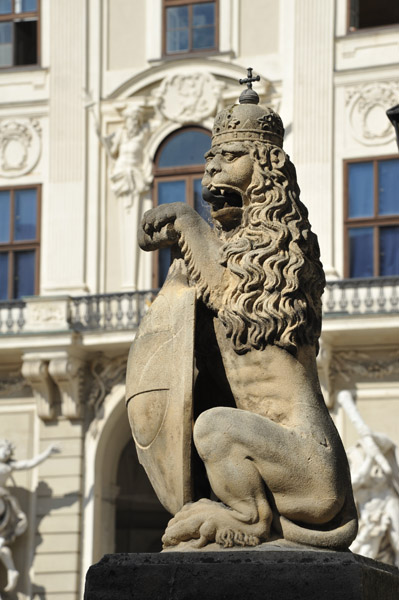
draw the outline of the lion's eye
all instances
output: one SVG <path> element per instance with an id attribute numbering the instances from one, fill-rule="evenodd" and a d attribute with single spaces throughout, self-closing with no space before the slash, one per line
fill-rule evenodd
<path id="1" fill-rule="evenodd" d="M 223 158 L 224 158 L 228 161 L 234 161 L 234 160 L 239 157 L 237 155 L 232 153 L 226 152 L 227 153 L 223 153 Z"/>

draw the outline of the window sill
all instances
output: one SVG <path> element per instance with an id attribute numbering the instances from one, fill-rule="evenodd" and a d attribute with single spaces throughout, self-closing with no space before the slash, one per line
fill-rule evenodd
<path id="1" fill-rule="evenodd" d="M 1 67 L 0 68 L 0 74 L 5 73 L 17 73 L 24 72 L 29 71 L 27 72 L 36 71 L 45 71 L 49 70 L 45 67 L 40 66 L 42 65 L 23 65 L 19 66 Z"/>
<path id="2" fill-rule="evenodd" d="M 365 37 L 376 34 L 389 33 L 398 29 L 399 29 L 399 23 L 396 24 L 381 26 L 348 30 L 345 35 L 336 36 L 336 40 L 346 39 L 350 37 Z"/>
<path id="3" fill-rule="evenodd" d="M 209 50 L 211 51 L 197 52 L 193 52 L 181 54 L 175 54 L 165 55 L 155 59 L 149 59 L 148 62 L 152 64 L 158 64 L 166 62 L 170 62 L 184 60 L 197 59 L 213 57 L 219 57 L 224 56 L 234 58 L 236 54 L 230 50 L 221 52 L 217 50 Z"/>

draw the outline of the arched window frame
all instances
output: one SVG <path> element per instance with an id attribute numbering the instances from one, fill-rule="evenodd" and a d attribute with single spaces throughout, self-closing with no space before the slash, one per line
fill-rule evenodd
<path id="1" fill-rule="evenodd" d="M 202 177 L 204 172 L 205 162 L 205 158 L 202 164 L 184 166 L 168 167 L 159 167 L 159 161 L 165 147 L 172 139 L 185 131 L 196 131 L 207 134 L 210 140 L 209 148 L 211 145 L 211 132 L 207 129 L 198 125 L 190 125 L 178 129 L 166 137 L 159 146 L 155 155 L 153 170 L 154 179 L 153 182 L 153 206 L 155 207 L 159 205 L 158 197 L 159 199 L 158 189 L 159 183 L 167 181 L 186 181 L 186 202 L 194 208 L 194 181 Z M 153 252 L 153 265 L 152 284 L 154 289 L 159 288 L 159 251 Z"/>

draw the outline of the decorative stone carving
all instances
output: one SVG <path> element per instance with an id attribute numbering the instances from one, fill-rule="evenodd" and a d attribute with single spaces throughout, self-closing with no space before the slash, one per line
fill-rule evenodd
<path id="1" fill-rule="evenodd" d="M 331 362 L 331 372 L 333 377 L 340 376 L 346 381 L 350 381 L 351 377 L 355 375 L 368 378 L 379 379 L 392 375 L 399 374 L 399 351 L 393 352 L 388 356 L 378 359 L 373 355 L 364 352 L 352 351 L 334 353 Z"/>
<path id="2" fill-rule="evenodd" d="M 127 209 L 131 208 L 133 204 L 137 205 L 141 195 L 149 190 L 152 180 L 152 162 L 144 149 L 149 133 L 149 125 L 144 120 L 144 111 L 140 106 L 129 106 L 120 111 L 125 123 L 113 134 L 106 138 L 100 138 L 105 146 L 110 157 L 114 162 L 110 171 L 110 177 L 111 187 L 116 196 L 122 198 Z"/>
<path id="3" fill-rule="evenodd" d="M 24 533 L 27 527 L 27 518 L 20 506 L 18 501 L 5 486 L 8 478 L 11 476 L 14 470 L 24 470 L 31 469 L 42 463 L 50 456 L 55 453 L 59 452 L 59 447 L 54 444 L 49 446 L 44 452 L 29 460 L 18 461 L 13 458 L 14 446 L 7 440 L 2 439 L 0 442 L 0 560 L 4 565 L 7 571 L 7 576 L 8 580 L 3 592 L 10 592 L 14 590 L 17 584 L 19 573 L 15 566 L 9 545 L 13 543 L 15 539 Z"/>
<path id="4" fill-rule="evenodd" d="M 23 376 L 19 371 L 16 371 L 5 374 L 6 373 L 0 373 L 0 395 L 10 395 L 15 393 L 22 392 L 26 388 L 28 384 Z"/>
<path id="5" fill-rule="evenodd" d="M 221 95 L 224 88 L 224 84 L 216 80 L 212 75 L 200 72 L 188 74 L 176 74 L 166 77 L 154 94 L 156 101 L 156 106 L 163 118 L 172 121 L 183 124 L 200 122 L 210 116 L 215 114 L 221 99 Z"/>
<path id="6" fill-rule="evenodd" d="M 39 122 L 33 119 L 17 119 L 11 120 L 7 119 L 0 122 L 0 177 L 10 178 L 19 177 L 31 171 L 37 163 L 41 152 L 41 130 Z"/>
<path id="7" fill-rule="evenodd" d="M 175 514 L 163 537 L 164 547 L 174 550 L 255 546 L 283 538 L 285 543 L 337 549 L 347 548 L 357 534 L 357 520 L 346 454 L 321 395 L 317 372 L 316 357 L 321 326 L 321 296 L 325 283 L 316 236 L 312 233 L 296 180 L 295 169 L 282 148 L 284 129 L 280 117 L 271 110 L 254 104 L 252 89 L 249 97 L 242 93 L 239 105 L 228 106 L 216 119 L 203 180 L 203 197 L 211 205 L 212 229 L 189 205 L 181 203 L 161 205 L 145 213 L 138 236 L 140 248 L 149 251 L 168 246 L 180 249 L 182 258 L 174 260 L 163 288 L 143 319 L 129 355 L 126 385 L 127 410 L 139 457 L 161 501 Z M 219 501 L 209 500 L 211 488 Z M 191 457 L 193 443 L 198 454 Z"/>
<path id="8" fill-rule="evenodd" d="M 111 392 L 114 385 L 125 381 L 127 360 L 126 354 L 112 359 L 107 359 L 102 357 L 93 361 L 90 366 L 90 372 L 94 380 L 90 387 L 90 391 L 88 401 L 89 405 L 93 407 L 96 415 L 100 410 L 106 395 Z"/>
<path id="9" fill-rule="evenodd" d="M 32 332 L 43 332 L 43 330 L 50 331 L 60 331 L 69 329 L 70 308 L 68 296 L 64 296 L 50 297 L 31 297 L 26 300 L 25 321 L 25 330 Z"/>
<path id="10" fill-rule="evenodd" d="M 76 419 L 81 417 L 81 408 L 83 396 L 84 386 L 85 363 L 81 360 L 74 357 L 67 356 L 63 357 L 58 357 L 51 360 L 49 366 L 49 373 L 59 388 L 61 397 L 61 408 L 63 416 L 72 419 Z"/>
<path id="11" fill-rule="evenodd" d="M 346 93 L 346 100 L 348 107 L 349 120 L 352 132 L 356 140 L 365 145 L 376 145 L 385 144 L 394 139 L 395 133 L 393 128 L 386 115 L 386 110 L 396 104 L 399 94 L 399 85 L 394 82 L 374 82 L 372 83 L 363 85 L 348 89 Z"/>
<path id="12" fill-rule="evenodd" d="M 49 420 L 54 418 L 54 409 L 55 387 L 53 382 L 49 375 L 49 361 L 36 358 L 25 358 L 22 367 L 22 375 L 31 387 L 37 403 L 37 408 L 39 417 L 45 420 Z"/>
<path id="13" fill-rule="evenodd" d="M 350 548 L 352 552 L 399 567 L 399 476 L 398 455 L 396 446 L 387 436 L 371 431 L 362 418 L 349 391 L 343 390 L 336 395 L 338 402 L 348 415 L 358 432 L 360 437 L 356 445 L 348 449 L 348 455 L 351 471 L 353 488 L 359 515 L 359 533 Z"/>

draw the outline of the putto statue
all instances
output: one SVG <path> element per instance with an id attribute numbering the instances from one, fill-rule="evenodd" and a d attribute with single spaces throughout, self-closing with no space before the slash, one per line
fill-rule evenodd
<path id="1" fill-rule="evenodd" d="M 16 461 L 13 457 L 14 446 L 7 440 L 0 438 L 0 560 L 4 565 L 7 570 L 7 585 L 4 589 L 5 592 L 9 592 L 15 589 L 19 574 L 15 566 L 10 548 L 8 547 L 15 539 L 26 531 L 27 525 L 27 519 L 19 504 L 18 500 L 11 494 L 5 486 L 8 478 L 12 475 L 13 471 L 31 469 L 37 466 L 43 462 L 51 455 L 60 451 L 58 445 L 51 445 L 41 454 L 29 460 Z"/>
<path id="2" fill-rule="evenodd" d="M 348 449 L 348 455 L 355 499 L 359 516 L 359 533 L 350 548 L 352 552 L 399 567 L 399 467 L 397 458 L 398 454 L 395 444 L 384 434 L 373 432 L 362 419 L 351 394 L 348 390 L 343 390 L 337 395 L 338 402 L 343 408 L 354 425 L 360 436 L 356 444 Z"/>
<path id="3" fill-rule="evenodd" d="M 163 204 L 145 213 L 139 233 L 139 247 L 149 251 L 168 246 L 180 248 L 181 257 L 173 262 L 167 280 L 141 325 L 129 357 L 127 380 L 127 408 L 138 455 L 162 503 L 174 515 L 163 537 L 164 548 L 176 550 L 197 548 L 218 549 L 235 546 L 253 546 L 278 540 L 332 549 L 346 549 L 356 536 L 357 520 L 345 450 L 324 403 L 317 375 L 316 357 L 321 326 L 321 296 L 325 283 L 316 236 L 311 231 L 306 208 L 300 201 L 295 169 L 282 148 L 284 129 L 280 117 L 270 108 L 259 106 L 257 94 L 251 88 L 252 77 L 249 73 L 248 88 L 240 97 L 240 103 L 226 108 L 215 118 L 211 149 L 206 155 L 203 195 L 211 207 L 212 228 L 186 203 Z"/>

